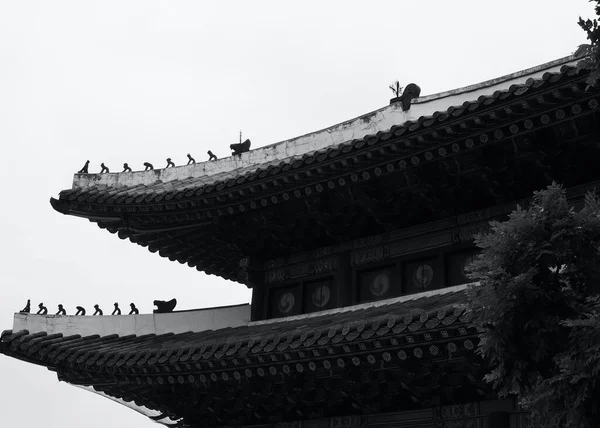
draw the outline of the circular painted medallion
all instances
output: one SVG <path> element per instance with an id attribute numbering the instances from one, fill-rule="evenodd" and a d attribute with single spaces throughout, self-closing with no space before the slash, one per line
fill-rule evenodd
<path id="1" fill-rule="evenodd" d="M 419 288 L 427 288 L 431 284 L 433 277 L 433 270 L 431 266 L 425 263 L 419 265 L 414 272 L 413 277 L 413 285 Z"/>
<path id="2" fill-rule="evenodd" d="M 329 301 L 331 296 L 331 290 L 327 285 L 323 285 L 318 287 L 313 291 L 312 296 L 312 302 L 314 306 L 318 308 L 322 308 L 327 305 Z"/>
<path id="3" fill-rule="evenodd" d="M 370 290 L 373 295 L 377 297 L 382 296 L 388 292 L 390 286 L 390 282 L 389 277 L 386 273 L 382 272 L 377 275 L 372 282 L 370 286 Z"/>
<path id="4" fill-rule="evenodd" d="M 285 292 L 280 298 L 278 306 L 279 306 L 279 311 L 282 313 L 287 313 L 291 311 L 294 306 L 295 302 L 295 298 L 293 294 L 289 292 Z"/>

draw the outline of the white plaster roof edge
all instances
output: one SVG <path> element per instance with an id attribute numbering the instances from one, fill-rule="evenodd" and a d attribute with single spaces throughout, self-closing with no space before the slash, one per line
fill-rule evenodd
<path id="1" fill-rule="evenodd" d="M 432 101 L 471 92 L 498 85 L 502 83 L 550 69 L 560 65 L 568 65 L 581 59 L 574 55 L 570 55 L 552 61 L 495 78 L 478 83 L 429 95 L 416 98 L 412 100 L 411 104 L 423 104 Z M 318 133 L 330 130 L 348 124 L 365 117 L 371 116 L 390 108 L 389 104 L 378 109 L 327 127 L 298 136 L 260 147 L 254 150 L 265 149 Z"/>
<path id="2" fill-rule="evenodd" d="M 250 306 L 250 303 L 241 303 L 239 304 L 235 304 L 229 305 L 200 308 L 189 309 L 175 310 L 170 313 L 200 312 L 204 311 L 215 310 L 220 310 L 230 308 L 246 306 Z M 21 312 L 14 312 L 14 315 L 18 315 L 37 316 L 47 318 L 54 318 L 77 317 L 81 317 L 74 315 L 56 315 L 49 313 L 45 315 L 37 315 L 35 312 L 24 314 Z M 152 313 L 141 313 L 138 315 L 152 315 Z M 121 317 L 130 316 L 126 314 L 121 315 Z M 102 315 L 106 317 L 113 315 Z M 91 316 L 90 314 L 86 316 Z"/>
<path id="3" fill-rule="evenodd" d="M 412 100 L 411 104 L 423 104 L 432 101 L 471 92 L 498 85 L 502 83 L 550 69 L 560 65 L 567 65 L 580 59 L 574 55 L 570 55 L 552 61 L 495 78 L 478 83 L 429 95 L 416 98 Z M 365 117 L 371 116 L 390 108 L 390 104 L 372 111 L 330 126 L 295 137 L 266 145 L 256 149 L 257 150 L 269 148 L 314 134 L 319 133 L 348 124 Z"/>
<path id="4" fill-rule="evenodd" d="M 437 111 L 443 111 L 452 106 L 468 101 L 465 97 L 471 93 L 475 99 L 478 91 L 482 95 L 490 95 L 496 90 L 509 89 L 509 83 L 522 81 L 525 77 L 535 75 L 565 65 L 575 65 L 579 58 L 571 55 L 553 61 L 476 84 L 418 98 L 412 101 L 413 107 L 406 112 L 401 112 L 398 102 L 326 128 L 286 140 L 260 147 L 238 156 L 222 158 L 216 161 L 200 163 L 150 171 L 138 171 L 130 173 L 88 174 L 75 174 L 73 180 L 73 189 L 97 186 L 117 187 L 146 186 L 158 181 L 164 183 L 196 177 L 210 177 L 242 170 L 253 170 L 272 162 L 288 159 L 348 141 L 389 129 L 392 125 L 401 125 L 406 122 L 416 120 L 420 117 L 430 115 Z M 425 107 L 430 102 L 431 108 Z"/>
<path id="5" fill-rule="evenodd" d="M 549 69 L 557 66 L 568 65 L 570 63 L 579 61 L 581 58 L 574 55 L 570 55 L 549 62 L 532 67 L 495 78 L 491 79 L 475 84 L 422 97 L 413 100 L 413 104 L 418 103 L 422 103 L 455 95 L 471 92 L 493 86 L 525 76 Z"/>

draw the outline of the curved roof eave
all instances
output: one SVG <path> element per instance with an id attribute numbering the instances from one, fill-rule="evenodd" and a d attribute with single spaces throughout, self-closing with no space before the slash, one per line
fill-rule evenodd
<path id="1" fill-rule="evenodd" d="M 359 140 L 385 132 L 395 127 L 421 122 L 428 117 L 433 117 L 454 107 L 462 106 L 467 102 L 480 101 L 481 97 L 495 97 L 501 91 L 506 91 L 515 85 L 522 85 L 530 79 L 541 79 L 544 74 L 559 72 L 561 67 L 576 64 L 577 58 L 573 55 L 483 82 L 461 88 L 421 97 L 414 99 L 409 110 L 403 111 L 398 102 L 338 124 L 294 138 L 255 149 L 238 156 L 232 156 L 215 160 L 170 168 L 130 172 L 98 174 L 74 174 L 72 190 L 81 190 L 94 188 L 99 190 L 144 188 L 159 183 L 163 185 L 175 181 L 180 183 L 194 179 L 195 185 L 222 182 L 251 173 L 260 168 L 274 167 L 282 162 L 291 163 L 311 153 L 326 149 L 354 140 Z"/>
<path id="2" fill-rule="evenodd" d="M 211 168 L 220 161 L 208 162 L 182 167 L 136 173 L 106 174 L 76 174 L 73 189 L 63 190 L 60 194 L 58 201 L 73 205 L 68 208 L 56 203 L 52 204 L 59 212 L 77 215 L 75 211 L 90 204 L 101 206 L 106 205 L 145 205 L 155 203 L 166 203 L 175 205 L 190 198 L 206 197 L 215 192 L 234 190 L 237 185 L 247 185 L 247 182 L 288 171 L 288 175 L 298 168 L 318 166 L 321 162 L 333 161 L 340 154 L 345 155 L 354 150 L 359 150 L 363 147 L 411 133 L 419 132 L 436 124 L 443 126 L 442 122 L 451 117 L 455 120 L 480 108 L 512 98 L 518 99 L 530 90 L 538 90 L 544 85 L 556 83 L 565 78 L 578 75 L 579 71 L 571 64 L 564 66 L 569 57 L 558 63 L 563 65 L 557 70 L 554 62 L 550 68 L 536 67 L 531 75 L 520 72 L 519 79 L 526 79 L 520 84 L 511 83 L 508 89 L 496 90 L 491 94 L 481 95 L 475 100 L 463 102 L 461 106 L 451 106 L 444 110 L 437 110 L 431 115 L 393 125 L 385 130 L 356 139 L 333 145 L 306 153 L 272 161 L 254 164 L 229 171 L 222 171 L 210 175 L 202 174 L 202 168 Z M 244 153 L 240 159 L 226 158 L 223 162 L 244 162 L 244 156 L 256 156 L 262 149 Z M 502 80 L 502 86 L 514 81 Z M 100 217 L 104 217 L 103 213 L 95 212 Z M 488 85 L 487 89 L 496 88 Z M 186 178 L 178 178 L 184 174 Z"/>

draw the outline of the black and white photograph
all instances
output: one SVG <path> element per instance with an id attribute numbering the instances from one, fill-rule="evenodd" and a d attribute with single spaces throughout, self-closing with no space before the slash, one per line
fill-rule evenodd
<path id="1" fill-rule="evenodd" d="M 600 428 L 600 0 L 313 1 L 93 0 L 0 0 L 0 145 L 2 153 L 0 219 L 0 427 L 91 428 L 124 427 L 233 428 Z"/>

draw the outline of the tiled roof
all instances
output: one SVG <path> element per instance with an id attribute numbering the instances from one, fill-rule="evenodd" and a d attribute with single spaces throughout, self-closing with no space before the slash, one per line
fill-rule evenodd
<path id="1" fill-rule="evenodd" d="M 201 177 L 193 177 L 166 182 L 158 181 L 148 185 L 141 184 L 133 186 L 95 186 L 69 189 L 61 192 L 58 201 L 53 200 L 53 205 L 59 212 L 68 213 L 74 203 L 79 210 L 81 204 L 116 205 L 139 205 L 171 202 L 178 203 L 192 199 L 203 198 L 224 190 L 232 190 L 270 177 L 275 178 L 306 168 L 314 168 L 374 147 L 385 146 L 389 141 L 407 137 L 413 134 L 426 133 L 455 121 L 459 121 L 464 117 L 531 95 L 556 85 L 568 83 L 576 78 L 582 82 L 579 86 L 575 83 L 571 90 L 581 92 L 585 86 L 583 81 L 585 72 L 570 66 L 563 66 L 559 73 L 545 73 L 540 79 L 529 79 L 523 84 L 512 85 L 508 89 L 497 91 L 490 95 L 482 96 L 474 100 L 422 117 L 415 121 L 408 121 L 400 125 L 393 126 L 387 131 L 332 146 L 299 156 L 293 156 L 286 159 L 272 161 L 256 166 L 251 166 L 232 171 Z M 409 159 L 416 153 L 423 150 L 423 146 L 416 147 L 411 144 L 393 146 L 391 150 Z M 440 136 L 434 136 L 438 144 Z"/>
<path id="2" fill-rule="evenodd" d="M 507 80 L 500 85 L 488 87 L 484 96 L 392 127 L 387 131 L 323 148 L 303 155 L 246 167 L 219 175 L 187 177 L 186 167 L 168 169 L 169 181 L 156 180 L 160 173 L 149 171 L 146 177 L 155 180 L 129 186 L 107 179 L 103 182 L 116 185 L 93 185 L 95 178 L 89 178 L 86 185 L 61 192 L 58 200 L 51 199 L 52 206 L 61 213 L 88 218 L 110 232 L 170 259 L 204 272 L 252 286 L 262 279 L 262 260 L 289 255 L 291 250 L 299 253 L 314 250 L 317 241 L 297 231 L 312 228 L 321 238 L 317 245 L 328 246 L 335 238 L 350 241 L 396 229 L 408 228 L 422 221 L 434 221 L 450 212 L 462 213 L 466 204 L 453 205 L 453 194 L 464 193 L 457 183 L 466 183 L 481 194 L 494 194 L 492 188 L 485 191 L 489 168 L 498 151 L 513 152 L 511 142 L 561 124 L 591 116 L 599 107 L 599 89 L 588 90 L 585 82 L 588 71 L 554 64 L 551 72 L 537 71 L 530 79 Z M 420 200 L 423 206 L 409 212 L 387 202 L 391 198 L 395 200 Z M 475 180 L 456 180 L 454 170 L 464 162 L 469 167 L 460 171 Z M 486 199 L 473 198 L 471 210 L 482 209 Z M 441 109 L 456 98 L 450 96 L 435 101 Z M 333 208 L 335 197 L 341 200 L 348 213 Z M 343 229 L 339 226 L 349 222 L 368 226 Z M 460 93 L 460 100 L 468 99 L 469 93 Z M 501 185 L 492 179 L 492 187 Z M 490 94 L 493 88 L 503 88 Z M 508 174 L 500 173 L 508 180 Z"/>
<path id="3" fill-rule="evenodd" d="M 0 335 L 0 353 L 55 370 L 60 380 L 87 387 L 118 399 L 122 404 L 131 403 L 160 413 L 157 417 L 186 426 L 239 426 L 242 420 L 248 425 L 285 420 L 348 415 L 357 412 L 356 402 L 366 409 L 378 409 L 382 412 L 431 406 L 431 390 L 441 391 L 449 397 L 459 394 L 461 400 L 476 401 L 488 390 L 481 381 L 483 364 L 473 352 L 477 342 L 477 332 L 470 324 L 470 315 L 465 312 L 465 289 L 453 290 L 449 292 L 337 313 L 205 332 L 138 336 L 87 336 L 5 331 Z"/>
<path id="4" fill-rule="evenodd" d="M 474 330 L 468 326 L 470 319 L 463 306 L 466 299 L 464 290 L 460 290 L 356 310 L 288 321 L 284 319 L 275 322 L 196 333 L 190 333 L 134 336 L 89 336 L 53 334 L 49 335 L 45 332 L 5 331 L 1 334 L 0 353 L 50 367 L 77 366 L 85 370 L 99 370 L 112 367 L 142 367 L 195 362 L 202 365 L 202 371 L 208 371 L 215 364 L 222 368 L 265 363 L 276 365 L 283 363 L 293 354 L 294 360 L 305 361 L 327 357 L 345 357 L 359 351 L 372 351 L 376 358 L 438 358 L 458 349 L 473 349 Z M 383 354 L 389 348 L 396 349 L 393 356 Z M 401 353 L 397 349 L 407 349 Z M 443 343 L 439 348 L 437 342 Z"/>

